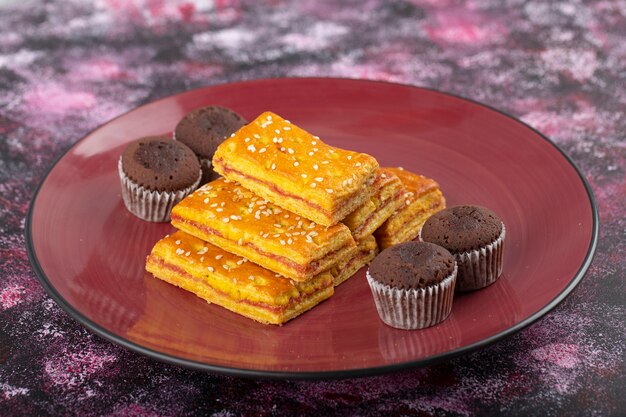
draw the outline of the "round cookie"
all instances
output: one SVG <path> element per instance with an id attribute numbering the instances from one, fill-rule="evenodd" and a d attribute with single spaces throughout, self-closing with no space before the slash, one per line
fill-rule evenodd
<path id="1" fill-rule="evenodd" d="M 502 253 L 504 245 L 505 227 L 500 217 L 490 209 L 479 206 L 464 205 L 447 208 L 434 214 L 425 222 L 420 232 L 420 241 L 429 242 L 445 247 L 455 258 L 459 267 L 457 286 L 457 290 L 465 291 L 483 288 L 493 283 L 500 276 L 502 269 Z"/>
<path id="2" fill-rule="evenodd" d="M 211 168 L 211 160 L 218 146 L 227 138 L 247 123 L 245 119 L 234 111 L 223 107 L 215 106 L 209 106 L 196 109 L 185 115 L 177 125 L 174 131 L 174 139 L 187 145 L 197 156 L 200 160 L 203 171 L 203 176 L 202 183 L 218 177 Z"/>
<path id="3" fill-rule="evenodd" d="M 403 329 L 418 329 L 432 326 L 441 322 L 450 314 L 456 280 L 457 268 L 454 258 L 445 248 L 429 243 L 412 241 L 389 247 L 379 254 L 371 264 L 367 272 L 367 277 L 381 321 L 393 327 Z"/>
<path id="4" fill-rule="evenodd" d="M 122 196 L 127 209 L 142 219 L 150 221 L 169 221 L 170 212 L 172 207 L 197 188 L 201 177 L 200 163 L 192 150 L 182 143 L 174 141 L 164 136 L 153 136 L 139 139 L 129 144 L 118 161 L 118 170 L 122 187 Z"/>

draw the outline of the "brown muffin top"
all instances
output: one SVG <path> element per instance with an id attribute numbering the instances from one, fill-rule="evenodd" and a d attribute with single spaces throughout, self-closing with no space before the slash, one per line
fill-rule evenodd
<path id="1" fill-rule="evenodd" d="M 196 109 L 184 116 L 183 118 L 177 125 L 174 132 L 175 139 L 182 142 L 191 148 L 200 158 L 211 159 L 217 148 L 225 139 L 248 123 L 242 116 L 229 109 L 217 106 L 208 106 Z"/>
<path id="2" fill-rule="evenodd" d="M 484 207 L 464 205 L 447 208 L 431 216 L 424 224 L 421 231 L 421 239 L 426 242 L 434 243 L 443 247 L 454 253 L 460 253 L 479 249 L 495 241 L 502 232 L 502 221 L 496 213 Z"/>
<path id="3" fill-rule="evenodd" d="M 192 185 L 200 176 L 200 165 L 198 159 L 191 149 L 182 143 L 173 140 L 164 136 L 154 136 L 139 139 L 129 144 L 122 155 L 122 170 L 130 179 L 148 189 L 159 191 L 175 191 L 184 189 Z"/>
<path id="4" fill-rule="evenodd" d="M 453 272 L 455 263 L 454 257 L 445 249 L 434 244 L 422 242 L 411 241 L 387 248 L 376 257 L 369 267 L 369 274 L 377 281 L 395 288 L 408 289 L 416 289 L 423 288 L 440 283 Z"/>

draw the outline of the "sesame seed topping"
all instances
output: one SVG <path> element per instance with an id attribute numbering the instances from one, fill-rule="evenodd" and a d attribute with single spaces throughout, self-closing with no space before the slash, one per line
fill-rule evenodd
<path id="1" fill-rule="evenodd" d="M 266 148 L 264 147 L 260 149 L 259 152 L 259 153 L 263 153 L 266 152 Z"/>
<path id="2" fill-rule="evenodd" d="M 224 255 L 216 255 L 215 258 L 216 260 L 220 260 L 223 256 Z"/>
<path id="3" fill-rule="evenodd" d="M 279 237 L 280 237 L 281 234 L 279 233 L 275 234 L 272 236 L 276 238 Z"/>
<path id="4" fill-rule="evenodd" d="M 382 173 L 381 176 L 381 178 L 385 179 L 386 178 L 387 178 L 386 174 Z"/>
<path id="5" fill-rule="evenodd" d="M 258 139 L 260 139 L 260 136 L 259 135 L 255 133 L 256 134 L 253 134 L 254 137 Z"/>
<path id="6" fill-rule="evenodd" d="M 264 233 L 262 237 L 265 238 L 269 237 L 269 233 L 265 233 L 265 235 Z"/>
<path id="7" fill-rule="evenodd" d="M 244 141 L 246 143 L 248 143 L 250 140 L 249 136 L 248 138 L 247 136 Z"/>
<path id="8" fill-rule="evenodd" d="M 318 150 L 318 148 L 313 148 L 313 152 L 317 152 Z"/>
<path id="9" fill-rule="evenodd" d="M 348 155 L 347 158 L 349 160 L 353 159 L 352 158 L 352 155 Z"/>
<path id="10" fill-rule="evenodd" d="M 216 209 L 217 212 L 222 212 L 223 210 L 223 208 L 219 207 L 217 208 Z"/>
<path id="11" fill-rule="evenodd" d="M 214 203 L 209 206 L 213 208 L 218 206 L 218 204 L 216 203 Z"/>
<path id="12" fill-rule="evenodd" d="M 292 148 L 288 148 L 287 150 L 289 154 L 293 154 L 294 152 Z"/>
<path id="13" fill-rule="evenodd" d="M 250 275 L 249 274 L 248 279 L 253 281 L 254 280 L 254 276 Z"/>
<path id="14" fill-rule="evenodd" d="M 222 221 L 225 223 L 228 223 L 230 219 L 228 217 L 224 217 L 223 219 L 222 217 Z"/>
<path id="15" fill-rule="evenodd" d="M 248 146 L 247 149 L 252 152 L 255 152 L 256 150 L 255 146 L 252 144 Z"/>
<path id="16" fill-rule="evenodd" d="M 183 249 L 179 248 L 176 250 L 176 254 L 179 255 L 183 254 L 185 251 Z"/>
<path id="17" fill-rule="evenodd" d="M 316 139 L 319 139 L 319 137 L 314 135 L 313 137 Z"/>
<path id="18" fill-rule="evenodd" d="M 311 143 L 314 147 L 317 143 L 316 141 L 312 141 Z"/>
<path id="19" fill-rule="evenodd" d="M 274 163 L 271 165 L 271 169 L 274 170 L 276 169 L 276 164 Z"/>
<path id="20" fill-rule="evenodd" d="M 295 167 L 299 166 L 299 162 L 297 161 L 295 161 L 294 164 L 294 166 L 297 166 Z"/>
<path id="21" fill-rule="evenodd" d="M 316 187 L 316 183 L 314 182 L 313 181 L 310 185 L 311 188 L 315 188 Z"/>
<path id="22" fill-rule="evenodd" d="M 358 161 L 355 165 L 355 167 L 360 167 L 362 164 L 359 162 Z"/>
<path id="23" fill-rule="evenodd" d="M 206 204 L 210 201 L 209 198 L 205 198 L 203 201 L 204 204 Z"/>
<path id="24" fill-rule="evenodd" d="M 228 265 L 224 264 L 222 266 L 225 270 L 229 270 L 230 269 Z"/>
<path id="25" fill-rule="evenodd" d="M 182 240 L 176 240 L 175 243 L 176 245 L 180 245 L 181 241 Z"/>
<path id="26" fill-rule="evenodd" d="M 244 262 L 244 260 L 242 259 L 240 261 L 239 259 L 236 263 L 238 264 L 236 265 L 242 265 Z"/>
<path id="27" fill-rule="evenodd" d="M 325 189 L 327 193 L 331 194 L 335 191 L 334 190 L 330 189 Z"/>
<path id="28" fill-rule="evenodd" d="M 233 281 L 236 285 L 237 283 L 237 278 L 233 278 Z"/>
<path id="29" fill-rule="evenodd" d="M 314 154 L 314 152 L 309 152 L 308 154 L 309 156 L 313 156 Z"/>
<path id="30" fill-rule="evenodd" d="M 407 206 L 410 205 L 411 201 L 407 199 L 405 202 L 405 203 Z"/>
<path id="31" fill-rule="evenodd" d="M 321 182 L 325 179 L 322 177 L 317 177 L 316 176 L 315 181 Z"/>
<path id="32" fill-rule="evenodd" d="M 280 129 L 275 129 L 275 133 L 278 134 L 282 133 L 281 132 Z"/>
<path id="33" fill-rule="evenodd" d="M 325 161 L 327 160 L 320 162 L 323 164 L 328 164 L 329 162 L 330 161 Z"/>
<path id="34" fill-rule="evenodd" d="M 207 267 L 208 271 L 213 272 L 214 272 L 214 268 L 210 266 Z"/>
<path id="35" fill-rule="evenodd" d="M 282 228 L 282 225 L 277 223 L 273 225 L 278 228 Z"/>
<path id="36" fill-rule="evenodd" d="M 273 137 L 273 143 L 278 143 L 278 138 L 277 137 Z"/>
<path id="37" fill-rule="evenodd" d="M 280 242 L 281 245 L 285 245 L 287 243 L 285 241 L 281 239 Z"/>
<path id="38" fill-rule="evenodd" d="M 319 166 L 316 164 L 314 164 L 313 167 L 314 170 L 318 170 Z"/>
<path id="39" fill-rule="evenodd" d="M 241 238 L 239 238 L 237 243 L 240 247 L 243 243 L 243 239 Z"/>
<path id="40" fill-rule="evenodd" d="M 280 150 L 284 152 L 286 149 L 287 148 L 281 147 Z"/>
<path id="41" fill-rule="evenodd" d="M 266 119 L 269 121 L 273 120 L 272 119 L 272 116 L 271 115 L 267 115 Z"/>
<path id="42" fill-rule="evenodd" d="M 307 174 L 303 174 L 305 173 L 301 174 L 302 179 L 303 178 L 307 178 Z"/>
<path id="43" fill-rule="evenodd" d="M 289 214 L 285 214 L 284 217 L 286 219 L 288 219 L 290 217 Z"/>
<path id="44" fill-rule="evenodd" d="M 288 126 L 284 126 L 283 129 L 286 130 L 290 130 L 292 129 Z"/>
<path id="45" fill-rule="evenodd" d="M 240 216 L 234 215 L 232 215 L 229 217 L 233 220 L 241 220 L 242 218 Z"/>
<path id="46" fill-rule="evenodd" d="M 235 133 L 233 133 L 229 136 L 232 137 L 236 136 L 235 135 Z"/>
<path id="47" fill-rule="evenodd" d="M 187 251 L 185 254 L 186 258 L 187 257 L 190 255 L 190 251 Z"/>

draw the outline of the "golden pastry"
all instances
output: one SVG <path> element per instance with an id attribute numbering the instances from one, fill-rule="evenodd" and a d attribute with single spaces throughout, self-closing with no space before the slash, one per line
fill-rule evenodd
<path id="1" fill-rule="evenodd" d="M 333 277 L 334 285 L 336 286 L 342 283 L 352 276 L 361 268 L 371 262 L 378 253 L 378 246 L 375 238 L 370 235 L 360 241 L 355 251 L 330 269 L 330 271 Z"/>
<path id="2" fill-rule="evenodd" d="M 354 238 L 357 242 L 365 237 L 370 235 L 384 223 L 404 202 L 403 196 L 404 192 L 402 184 L 399 178 L 390 169 L 380 169 L 374 184 L 375 191 L 371 198 L 344 219 L 342 223 L 346 224 L 351 231 Z"/>
<path id="3" fill-rule="evenodd" d="M 304 283 L 300 283 L 293 281 L 181 231 L 178 231 L 158 241 L 146 261 L 146 270 L 156 277 L 193 293 L 211 303 L 217 304 L 239 314 L 265 324 L 282 324 L 310 309 L 333 294 L 333 279 L 329 272 L 323 273 Z"/>
<path id="4" fill-rule="evenodd" d="M 309 220 L 266 201 L 240 185 L 224 178 L 220 178 L 203 186 L 174 207 L 171 214 L 172 225 L 188 233 L 220 247 L 225 250 L 247 258 L 268 269 L 298 281 L 305 281 L 326 270 L 346 256 L 356 245 L 348 228 L 342 224 L 324 227 Z"/>
<path id="5" fill-rule="evenodd" d="M 272 112 L 265 112 L 235 133 L 218 147 L 213 159 L 214 169 L 226 178 L 238 182 L 263 198 L 297 214 L 325 226 L 335 225 L 369 198 L 378 167 L 376 160 L 367 154 L 344 150 L 327 145 L 316 137 Z"/>
<path id="6" fill-rule="evenodd" d="M 402 200 L 403 204 L 374 234 L 381 250 L 393 245 L 415 239 L 418 235 L 421 227 L 431 215 L 445 208 L 445 199 L 437 184 L 434 180 L 405 170 L 401 168 L 384 168 L 394 173 L 400 178 L 405 190 Z"/>

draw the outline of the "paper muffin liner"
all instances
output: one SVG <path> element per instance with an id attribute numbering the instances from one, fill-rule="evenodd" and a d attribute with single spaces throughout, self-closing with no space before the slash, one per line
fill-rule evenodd
<path id="1" fill-rule="evenodd" d="M 395 288 L 377 281 L 367 271 L 366 276 L 371 289 L 379 316 L 384 323 L 397 329 L 421 329 L 435 325 L 447 318 L 451 311 L 458 269 L 456 263 L 452 274 L 436 285 L 432 285 L 426 288 L 416 289 L 403 289 Z"/>
<path id="2" fill-rule="evenodd" d="M 457 291 L 470 291 L 480 289 L 488 286 L 495 282 L 501 274 L 502 270 L 502 257 L 504 246 L 504 241 L 506 234 L 506 229 L 504 224 L 502 224 L 502 231 L 500 235 L 496 240 L 482 248 L 466 252 L 453 254 L 457 262 L 459 269 L 457 281 Z"/>
<path id="3" fill-rule="evenodd" d="M 144 220 L 154 222 L 166 222 L 170 220 L 170 214 L 173 207 L 175 205 L 197 188 L 201 179 L 201 172 L 198 173 L 198 178 L 193 185 L 184 189 L 175 191 L 153 191 L 146 188 L 129 178 L 124 172 L 122 168 L 122 159 L 120 158 L 118 162 L 118 171 L 122 188 L 122 195 L 125 206 L 131 213 Z"/>

